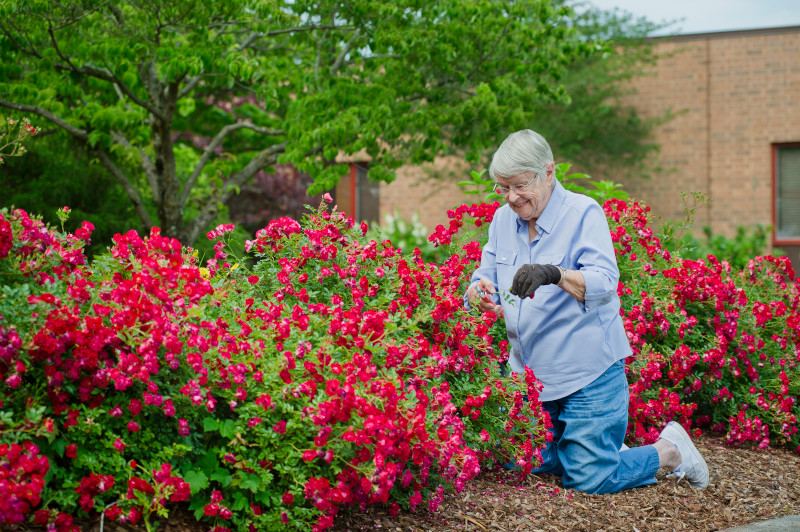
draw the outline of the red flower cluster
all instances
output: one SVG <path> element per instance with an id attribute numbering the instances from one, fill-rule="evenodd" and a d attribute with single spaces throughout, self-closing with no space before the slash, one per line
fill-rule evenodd
<path id="1" fill-rule="evenodd" d="M 744 271 L 735 271 L 728 263 L 710 255 L 702 260 L 687 260 L 671 256 L 649 229 L 649 208 L 639 204 L 611 200 L 603 207 L 611 223 L 611 234 L 615 244 L 621 275 L 618 293 L 622 299 L 623 322 L 636 357 L 628 366 L 631 395 L 629 435 L 644 442 L 653 442 L 665 422 L 678 418 L 687 428 L 694 424 L 726 432 L 729 443 L 755 441 L 764 449 L 774 440 L 798 447 L 796 397 L 800 389 L 800 376 L 797 368 L 800 361 L 800 299 L 793 269 L 785 257 L 755 257 Z"/>
<path id="2" fill-rule="evenodd" d="M 7 257 L 13 245 L 13 237 L 11 225 L 1 213 L 0 216 L 0 259 Z"/>
<path id="3" fill-rule="evenodd" d="M 101 475 L 91 474 L 81 480 L 80 485 L 74 491 L 80 495 L 79 504 L 84 512 L 90 513 L 93 509 L 95 504 L 94 498 L 100 493 L 105 492 L 114 486 L 114 477 L 110 475 Z"/>
<path id="4" fill-rule="evenodd" d="M 454 236 L 461 231 L 465 224 L 464 217 L 468 216 L 472 219 L 472 223 L 476 227 L 481 227 L 489 224 L 492 220 L 495 212 L 500 205 L 497 201 L 492 204 L 485 203 L 468 205 L 464 204 L 459 206 L 455 209 L 448 210 L 447 215 L 450 220 L 448 228 L 446 228 L 442 225 L 438 225 L 428 239 L 436 246 L 450 244 Z"/>
<path id="5" fill-rule="evenodd" d="M 479 253 L 469 252 L 467 258 L 456 255 L 442 265 L 425 264 L 418 260 L 410 262 L 388 242 L 361 242 L 352 234 L 353 219 L 322 210 L 306 230 L 286 220 L 275 221 L 248 245 L 264 255 L 256 269 L 260 279 L 278 279 L 272 304 L 248 308 L 247 331 L 274 330 L 276 342 L 285 348 L 290 343 L 296 348 L 282 351 L 283 363 L 276 367 L 285 399 L 277 408 L 299 401 L 298 407 L 317 396 L 317 404 L 302 409 L 316 428 L 312 448 L 301 451 L 301 459 L 312 467 L 341 460 L 350 465 L 333 478 L 312 476 L 303 487 L 306 497 L 321 514 L 317 529 L 329 527 L 341 506 L 387 503 L 398 485 L 410 495 L 411 507 L 422 503 L 422 493 L 431 489 L 434 474 L 459 489 L 480 470 L 479 453 L 466 443 L 464 417 L 478 423 L 487 400 L 508 401 L 515 393 L 521 405 L 510 425 L 536 422 L 529 408 L 523 416 L 521 393 L 506 391 L 499 380 L 483 387 L 482 392 L 455 400 L 446 377 L 490 373 L 490 367 L 507 354 L 490 347 L 497 342 L 488 332 L 496 317 L 487 315 L 479 321 L 464 321 L 460 287 L 474 268 Z M 387 330 L 397 331 L 397 323 L 424 320 L 424 326 L 407 336 L 387 336 Z M 529 433 L 518 441 L 528 441 L 528 447 L 517 450 L 527 464 L 534 464 L 538 444 L 532 444 Z M 280 418 L 271 429 L 287 440 L 298 435 Z M 538 405 L 538 391 L 533 385 L 529 391 L 532 405 Z M 340 441 L 331 441 L 331 433 L 341 431 Z M 281 519 L 287 523 L 292 512 L 282 512 Z M 495 209 L 480 208 L 489 218 Z M 367 465 L 373 472 L 369 476 L 360 471 Z M 429 503 L 439 500 L 438 491 L 434 491 Z M 289 338 L 314 338 L 313 342 L 293 340 Z M 321 338 L 308 333 L 323 330 Z M 319 292 L 331 294 L 326 302 Z"/>
<path id="6" fill-rule="evenodd" d="M 330 527 L 341 507 L 386 504 L 395 513 L 401 504 L 437 508 L 446 485 L 459 490 L 485 466 L 513 459 L 525 473 L 537 464 L 550 422 L 538 399 L 539 385 L 532 373 L 501 379 L 500 368 L 509 354 L 503 323 L 494 314 L 472 315 L 462 308 L 463 290 L 480 257 L 480 243 L 453 244 L 492 218 L 496 205 L 463 206 L 450 212 L 451 228 L 439 228 L 431 240 L 452 247 L 454 253 L 441 264 L 424 263 L 418 254 L 404 254 L 388 241 L 367 240 L 351 218 L 324 206 L 303 220 L 277 219 L 246 244 L 254 259 L 234 264 L 221 239 L 206 271 L 197 264 L 193 253 L 154 229 L 146 239 L 132 232 L 116 236 L 110 252 L 86 267 L 81 238 L 54 232 L 20 211 L 7 218 L 14 240 L 7 257 L 0 259 L 0 277 L 10 272 L 25 283 L 14 303 L 0 302 L 0 405 L 12 414 L 13 431 L 36 437 L 55 432 L 68 457 L 47 455 L 64 472 L 39 488 L 45 499 L 58 498 L 69 513 L 93 515 L 104 506 L 106 517 L 135 523 L 172 502 L 188 500 L 221 530 L 314 523 L 318 531 Z M 760 257 L 739 273 L 720 260 L 686 261 L 668 254 L 650 228 L 647 207 L 613 201 L 605 204 L 619 263 L 623 323 L 636 355 L 627 366 L 631 392 L 630 438 L 651 442 L 667 420 L 728 431 L 728 440 L 797 445 L 799 308 L 795 274 L 786 260 Z M 135 458 L 152 476 L 140 479 L 124 464 Z M 39 499 L 27 499 L 18 516 L 34 511 Z M 53 512 L 42 508 L 35 518 L 51 525 Z M 209 236 L 223 239 L 231 228 L 220 226 Z M 178 464 L 186 479 L 172 473 Z M 98 456 L 93 467 L 83 457 Z M 32 418 L 33 406 L 44 413 Z"/>
<path id="7" fill-rule="evenodd" d="M 48 457 L 39 455 L 39 448 L 31 442 L 26 442 L 22 445 L 16 444 L 0 444 L 0 491 L 3 495 L 0 499 L 0 524 L 9 526 L 21 523 L 27 514 L 41 502 L 41 493 L 45 485 L 45 476 L 48 472 L 50 467 Z"/>

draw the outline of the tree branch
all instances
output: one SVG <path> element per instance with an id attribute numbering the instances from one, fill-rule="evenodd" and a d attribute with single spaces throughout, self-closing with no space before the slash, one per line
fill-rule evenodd
<path id="1" fill-rule="evenodd" d="M 191 93 L 191 92 L 199 83 L 202 79 L 202 75 L 198 75 L 190 79 L 186 84 L 183 89 L 180 90 L 178 97 L 178 99 L 184 98 L 186 96 Z"/>
<path id="2" fill-rule="evenodd" d="M 239 187 L 249 180 L 260 170 L 276 162 L 278 154 L 284 152 L 286 148 L 286 143 L 284 142 L 266 149 L 262 151 L 256 156 L 243 168 L 238 172 L 234 173 L 225 184 L 222 190 L 220 201 L 224 203 L 234 194 L 234 188 Z"/>
<path id="3" fill-rule="evenodd" d="M 88 65 L 83 68 L 76 67 L 67 56 L 63 54 L 58 45 L 53 27 L 51 25 L 48 29 L 51 42 L 56 53 L 59 57 L 67 66 L 61 65 L 55 65 L 55 68 L 93 77 L 112 83 L 135 103 L 146 110 L 159 119 L 164 120 L 163 115 L 154 107 L 134 94 L 128 87 L 107 68 L 101 68 Z"/>
<path id="4" fill-rule="evenodd" d="M 276 162 L 279 154 L 285 151 L 286 143 L 281 143 L 262 151 L 255 157 L 240 171 L 232 175 L 222 190 L 221 195 L 208 201 L 199 214 L 190 223 L 186 228 L 187 242 L 194 242 L 205 227 L 215 219 L 218 213 L 218 205 L 228 200 L 232 195 L 235 187 L 241 186 L 257 172 L 267 166 Z"/>
<path id="5" fill-rule="evenodd" d="M 237 49 L 239 52 L 251 46 L 255 42 L 263 36 L 263 34 L 258 32 L 253 32 Z"/>
<path id="6" fill-rule="evenodd" d="M 160 188 L 158 182 L 158 176 L 155 165 L 152 159 L 143 148 L 134 148 L 123 134 L 118 131 L 112 131 L 111 135 L 114 140 L 128 150 L 137 150 L 141 158 L 141 165 L 144 170 L 149 185 L 154 198 L 160 198 Z"/>
<path id="7" fill-rule="evenodd" d="M 353 29 L 355 26 L 348 25 L 338 26 L 334 24 L 332 25 L 306 26 L 296 27 L 270 31 L 262 33 L 252 33 L 236 51 L 241 51 L 251 46 L 260 40 L 265 37 L 270 37 L 290 33 L 295 33 L 319 30 L 338 30 Z"/>
<path id="8" fill-rule="evenodd" d="M 311 31 L 320 29 L 325 30 L 350 29 L 354 29 L 354 26 L 348 25 L 341 26 L 333 25 L 321 25 L 319 26 L 309 26 L 290 28 L 283 29 L 266 32 L 262 36 L 269 37 L 287 33 L 292 33 L 306 31 Z"/>
<path id="9" fill-rule="evenodd" d="M 234 124 L 230 124 L 222 128 L 212 140 L 205 150 L 194 170 L 184 187 L 181 198 L 180 204 L 184 206 L 188 198 L 191 190 L 195 185 L 203 169 L 214 152 L 227 135 L 237 130 L 244 128 L 250 129 L 264 135 L 276 136 L 285 134 L 282 130 L 272 130 L 260 127 L 248 122 L 239 122 Z"/>
<path id="10" fill-rule="evenodd" d="M 134 206 L 137 214 L 147 230 L 154 226 L 152 221 L 142 201 L 141 197 L 136 189 L 121 169 L 114 164 L 104 150 L 96 148 L 95 153 L 103 165 L 113 176 L 120 184 L 123 188 Z"/>
<path id="11" fill-rule="evenodd" d="M 153 62 L 152 60 L 146 63 L 140 63 L 137 68 L 143 84 L 151 100 L 159 102 L 162 96 L 159 85 L 160 81 L 158 79 L 157 73 Z"/>
<path id="12" fill-rule="evenodd" d="M 361 56 L 359 59 L 363 61 L 367 61 L 379 59 L 394 59 L 402 56 L 399 54 L 374 54 L 376 55 L 365 56 Z M 344 63 L 348 65 L 352 65 L 356 63 L 356 60 L 349 60 Z"/>
<path id="13" fill-rule="evenodd" d="M 31 55 L 41 60 L 42 56 L 32 47 L 27 49 L 15 39 L 11 33 L 7 30 L 5 24 L 0 23 L 0 28 L 2 31 L 11 42 L 14 46 L 27 55 Z"/>
<path id="14" fill-rule="evenodd" d="M 343 64 L 346 56 L 352 48 L 353 43 L 357 38 L 361 36 L 360 29 L 361 28 L 357 28 L 350 40 L 347 41 L 343 47 L 334 63 L 330 68 L 330 72 L 333 76 L 339 71 Z"/>
<path id="15" fill-rule="evenodd" d="M 322 43 L 323 39 L 321 37 L 317 42 L 317 46 L 316 55 L 314 63 L 314 76 L 315 84 L 318 89 L 320 84 L 319 75 L 319 69 L 321 61 L 322 49 Z M 324 32 L 323 35 L 324 38 Z"/>
<path id="16" fill-rule="evenodd" d="M 135 95 L 127 85 L 126 85 L 108 70 L 89 65 L 83 68 L 76 67 L 58 52 L 60 57 L 70 66 L 59 65 L 55 65 L 55 69 L 70 71 L 76 73 L 93 77 L 113 84 L 137 105 L 143 108 L 160 120 L 164 120 L 163 114 L 156 107 Z"/>
<path id="17" fill-rule="evenodd" d="M 106 6 L 110 2 L 106 1 L 91 8 L 85 11 L 78 16 L 71 18 L 67 20 L 62 24 L 53 28 L 51 28 L 55 31 L 71 26 L 77 23 L 84 18 L 101 9 Z M 50 22 L 50 20 L 47 21 Z"/>
<path id="18" fill-rule="evenodd" d="M 83 141 L 88 141 L 88 132 L 69 123 L 60 117 L 43 108 L 36 106 L 15 103 L 4 100 L 0 100 L 0 107 L 11 109 L 27 113 L 31 113 L 46 119 L 62 128 L 77 138 Z"/>

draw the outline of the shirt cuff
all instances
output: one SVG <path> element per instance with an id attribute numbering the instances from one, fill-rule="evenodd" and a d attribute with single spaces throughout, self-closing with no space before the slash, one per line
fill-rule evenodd
<path id="1" fill-rule="evenodd" d="M 600 305 L 611 301 L 616 293 L 616 287 L 612 288 L 608 287 L 610 283 L 608 277 L 600 272 L 581 270 L 584 280 L 585 286 L 584 303 L 586 311 L 590 311 Z"/>

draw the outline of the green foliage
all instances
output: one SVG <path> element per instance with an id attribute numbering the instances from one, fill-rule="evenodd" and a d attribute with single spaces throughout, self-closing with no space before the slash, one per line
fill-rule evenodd
<path id="1" fill-rule="evenodd" d="M 440 503 L 444 485 L 460 489 L 483 468 L 513 459 L 529 471 L 545 438 L 534 374 L 503 379 L 499 368 L 508 351 L 504 327 L 493 318 L 465 310 L 460 294 L 476 264 L 474 246 L 440 264 L 427 263 L 390 245 L 366 238 L 367 227 L 324 205 L 299 222 L 285 217 L 270 224 L 242 249 L 230 248 L 233 226 L 213 229 L 215 257 L 201 268 L 195 251 L 154 231 L 144 239 L 131 230 L 119 236 L 110 250 L 88 262 L 82 252 L 90 231 L 86 223 L 73 235 L 51 228 L 20 210 L 0 209 L 0 450 L 0 470 L 13 469 L 12 493 L 38 471 L 5 448 L 21 443 L 41 454 L 48 467 L 29 483 L 34 501 L 21 512 L 31 522 L 35 510 L 44 510 L 44 522 L 64 522 L 70 516 L 93 520 L 107 507 L 109 521 L 124 515 L 126 526 L 142 522 L 149 531 L 177 503 L 187 502 L 189 510 L 212 526 L 264 530 L 327 529 L 339 509 L 366 504 L 391 503 L 393 508 Z M 68 224 L 66 210 L 58 218 Z"/>
<path id="2" fill-rule="evenodd" d="M 623 99 L 631 94 L 630 80 L 645 73 L 658 59 L 646 38 L 664 26 L 625 13 L 603 11 L 584 4 L 572 21 L 576 29 L 588 40 L 600 40 L 607 44 L 602 53 L 576 59 L 567 69 L 561 81 L 567 89 L 569 100 L 560 102 L 535 102 L 538 114 L 530 127 L 545 136 L 559 157 L 573 162 L 597 175 L 609 176 L 610 180 L 624 176 L 639 177 L 647 175 L 652 163 L 649 156 L 658 150 L 658 146 L 652 139 L 651 133 L 655 127 L 671 119 L 671 113 L 644 119 L 632 105 L 623 104 Z"/>
<path id="3" fill-rule="evenodd" d="M 484 195 L 480 200 L 486 203 L 497 201 L 502 201 L 503 197 L 493 191 L 494 182 L 488 176 L 488 171 L 485 169 L 480 172 L 470 171 L 470 180 L 458 182 L 457 185 L 462 188 L 462 193 L 470 195 Z"/>
<path id="4" fill-rule="evenodd" d="M 710 205 L 710 199 L 702 192 L 694 191 L 696 192 L 681 192 L 682 206 L 684 216 L 681 220 L 665 222 L 661 227 L 661 234 L 660 238 L 663 246 L 673 252 L 681 252 L 684 245 L 688 244 L 687 237 L 695 223 L 695 219 L 698 209 Z"/>
<path id="5" fill-rule="evenodd" d="M 797 422 L 800 409 L 797 404 L 800 380 L 797 362 L 798 286 L 791 263 L 785 257 L 753 256 L 740 268 L 728 262 L 727 257 L 709 255 L 697 260 L 686 259 L 663 248 L 650 226 L 653 217 L 646 206 L 638 203 L 608 202 L 604 207 L 608 217 L 620 272 L 619 294 L 621 298 L 624 325 L 636 358 L 628 365 L 631 396 L 629 434 L 634 440 L 652 442 L 659 436 L 656 426 L 661 420 L 680 419 L 686 427 L 693 425 L 724 433 L 729 444 L 755 441 L 761 449 L 777 443 L 798 450 Z"/>
<path id="6" fill-rule="evenodd" d="M 27 150 L 23 143 L 36 133 L 36 129 L 32 126 L 27 117 L 17 121 L 11 117 L 5 117 L 0 114 L 0 165 L 4 164 L 4 158 L 12 157 L 16 157 L 24 154 Z"/>
<path id="7" fill-rule="evenodd" d="M 28 142 L 31 149 L 24 157 L 8 160 L 0 169 L 0 205 L 17 207 L 30 212 L 42 213 L 46 222 L 54 225 L 59 223 L 57 213 L 63 206 L 69 206 L 73 216 L 63 226 L 66 231 L 74 231 L 79 225 L 81 220 L 89 220 L 96 227 L 87 253 L 90 257 L 105 252 L 111 244 L 113 235 L 136 228 L 140 225 L 135 212 L 127 197 L 103 168 L 96 164 L 90 164 L 82 147 L 62 133 L 38 136 Z"/>
<path id="8" fill-rule="evenodd" d="M 388 239 L 394 247 L 409 253 L 419 249 L 420 257 L 427 262 L 441 262 L 445 257 L 445 252 L 440 248 L 435 247 L 428 239 L 431 231 L 419 221 L 419 216 L 415 213 L 410 220 L 403 219 L 396 210 L 394 214 L 385 214 L 383 223 L 376 227 L 371 227 L 367 236 L 378 241 Z"/>
<path id="9" fill-rule="evenodd" d="M 661 227 L 661 238 L 663 246 L 670 251 L 690 260 L 704 259 L 709 255 L 722 258 L 734 267 L 740 269 L 746 268 L 753 257 L 768 254 L 771 228 L 758 225 L 750 227 L 738 226 L 734 238 L 714 234 L 709 226 L 702 227 L 702 238 L 694 234 L 696 216 L 699 209 L 710 205 L 710 200 L 703 192 L 681 192 L 684 217 L 680 221 L 664 223 Z M 775 256 L 781 256 L 783 251 L 774 247 L 770 253 Z"/>
<path id="10" fill-rule="evenodd" d="M 671 239 L 669 249 L 674 249 L 684 258 L 694 260 L 705 258 L 709 255 L 717 257 L 722 257 L 735 268 L 744 269 L 754 257 L 767 254 L 769 249 L 769 239 L 771 235 L 771 228 L 758 225 L 751 227 L 737 226 L 735 237 L 727 237 L 718 234 L 714 234 L 709 226 L 702 227 L 702 238 L 698 238 L 692 233 L 685 233 L 678 243 Z M 769 253 L 775 256 L 783 256 L 783 251 L 774 247 Z"/>
<path id="11" fill-rule="evenodd" d="M 434 2 L 379 0 L 303 2 L 289 1 L 272 2 L 179 0 L 167 3 L 87 2 L 66 5 L 52 0 L 13 0 L 0 4 L 0 107 L 25 110 L 70 133 L 103 166 L 127 196 L 145 230 L 154 225 L 185 243 L 194 242 L 218 216 L 221 208 L 255 173 L 278 162 L 291 163 L 314 178 L 311 194 L 333 187 L 346 170 L 336 157 L 363 152 L 371 156 L 370 178 L 390 181 L 399 165 L 421 163 L 460 149 L 473 161 L 510 132 L 530 125 L 538 115 L 538 102 L 565 102 L 569 98 L 561 82 L 567 66 L 578 58 L 600 53 L 603 47 L 571 26 L 571 10 L 557 2 L 529 0 L 512 3 L 464 0 Z M 174 131 L 190 132 L 175 138 Z"/>

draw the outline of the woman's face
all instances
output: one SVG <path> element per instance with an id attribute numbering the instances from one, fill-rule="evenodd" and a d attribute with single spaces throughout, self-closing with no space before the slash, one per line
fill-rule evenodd
<path id="1" fill-rule="evenodd" d="M 537 174 L 533 172 L 526 172 L 510 178 L 497 177 L 498 186 L 507 187 L 511 189 L 505 199 L 513 211 L 524 220 L 535 222 L 546 207 L 552 193 L 553 170 L 549 164 L 547 170 L 547 175 L 542 178 L 533 180 L 530 185 L 518 192 L 513 185 L 523 185 L 529 182 Z"/>

